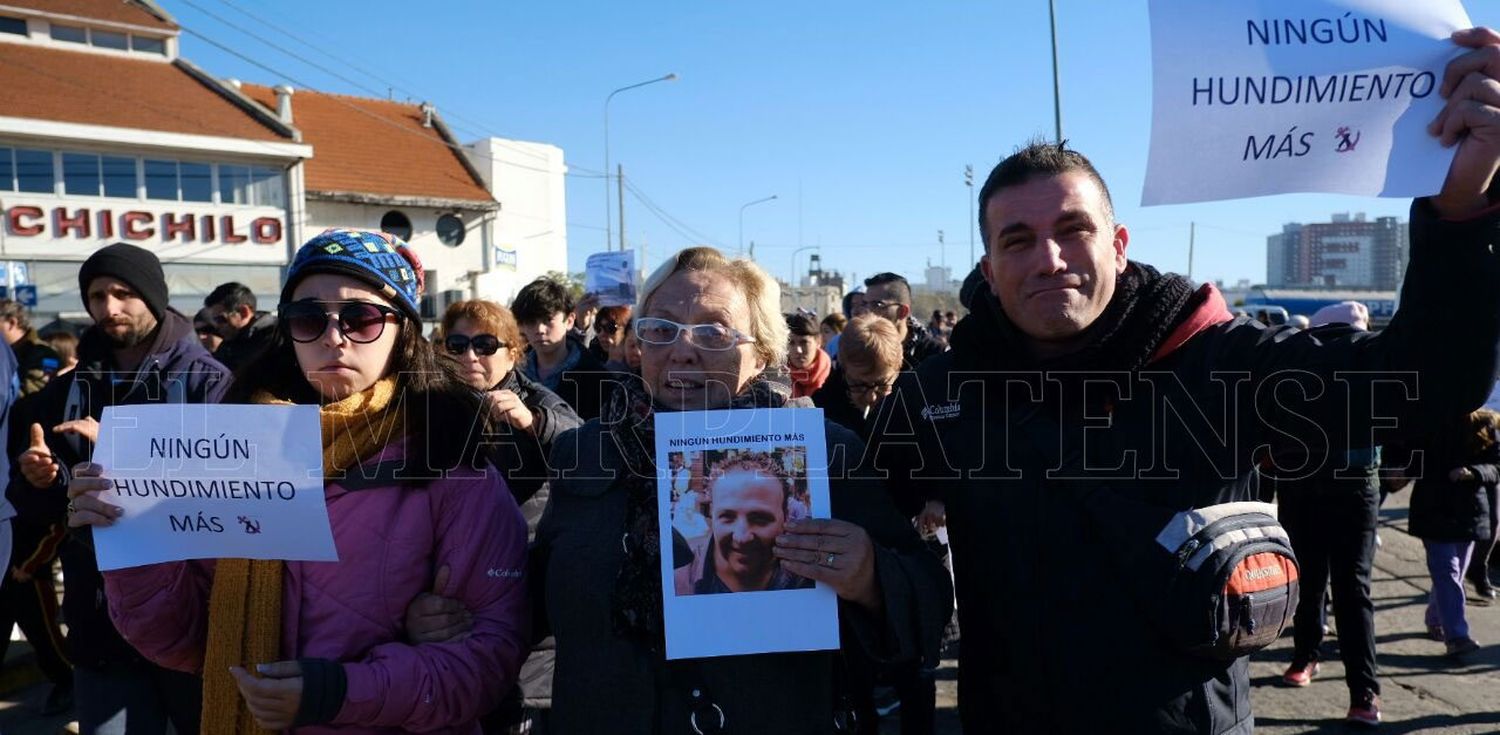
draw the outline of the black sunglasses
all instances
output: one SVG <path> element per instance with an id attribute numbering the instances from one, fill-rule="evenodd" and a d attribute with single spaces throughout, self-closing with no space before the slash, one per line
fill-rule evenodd
<path id="1" fill-rule="evenodd" d="M 316 341 L 326 332 L 330 319 L 336 319 L 337 328 L 343 337 L 354 343 L 365 344 L 373 342 L 382 336 L 389 315 L 400 318 L 400 313 L 391 307 L 363 301 L 325 302 L 309 300 L 283 304 L 278 308 L 279 320 L 294 342 L 305 343 Z M 337 312 L 330 312 L 329 308 L 339 307 Z"/>
<path id="2" fill-rule="evenodd" d="M 444 340 L 444 347 L 451 355 L 460 356 L 472 347 L 477 356 L 489 356 L 510 345 L 491 334 L 481 334 L 471 337 L 459 334 L 450 334 Z"/>

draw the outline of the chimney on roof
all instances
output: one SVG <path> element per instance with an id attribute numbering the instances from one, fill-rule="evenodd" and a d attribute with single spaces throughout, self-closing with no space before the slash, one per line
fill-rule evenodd
<path id="1" fill-rule="evenodd" d="M 293 122 L 292 102 L 293 88 L 286 85 L 278 85 L 274 90 L 277 102 L 277 117 L 283 122 L 289 124 Z"/>
<path id="2" fill-rule="evenodd" d="M 423 126 L 429 128 L 433 127 L 433 119 L 435 112 L 435 107 L 429 102 L 423 101 L 420 106 L 423 117 Z"/>
<path id="3" fill-rule="evenodd" d="M 234 78 L 229 78 L 225 80 L 226 84 L 236 90 L 242 90 L 242 84 L 241 80 Z"/>

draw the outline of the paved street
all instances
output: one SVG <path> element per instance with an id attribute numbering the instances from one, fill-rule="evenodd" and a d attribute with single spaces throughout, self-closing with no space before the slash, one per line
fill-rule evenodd
<path id="1" fill-rule="evenodd" d="M 1443 655 L 1443 644 L 1426 639 L 1423 615 L 1429 584 L 1421 542 L 1405 533 L 1409 490 L 1390 497 L 1382 513 L 1382 546 L 1376 553 L 1373 591 L 1385 720 L 1380 733 L 1463 735 L 1500 732 L 1500 607 L 1469 606 L 1468 615 L 1474 639 L 1486 646 L 1462 666 L 1454 666 Z M 1290 661 L 1293 643 L 1289 634 L 1252 660 L 1253 701 L 1258 735 L 1299 735 L 1354 732 L 1341 721 L 1349 703 L 1333 635 L 1325 644 L 1322 673 L 1307 689 L 1278 687 L 1280 676 Z M 939 676 L 939 735 L 956 735 L 961 732 L 956 717 L 956 661 L 945 661 Z M 894 716 L 883 723 L 883 732 L 893 735 L 898 732 Z"/>
<path id="2" fill-rule="evenodd" d="M 1457 735 L 1500 732 L 1500 644 L 1500 606 L 1468 608 L 1474 638 L 1487 646 L 1462 666 L 1455 666 L 1442 655 L 1442 645 L 1426 639 L 1422 615 L 1429 586 L 1421 543 L 1405 533 L 1407 492 L 1392 496 L 1382 514 L 1382 548 L 1377 552 L 1374 592 L 1386 724 L 1379 731 L 1386 733 L 1439 733 Z M 1325 660 L 1320 677 L 1304 690 L 1276 686 L 1291 656 L 1291 638 L 1287 636 L 1252 661 L 1257 732 L 1266 735 L 1297 735 L 1348 732 L 1341 720 L 1348 703 L 1335 641 L 1325 644 Z M 0 731 L 8 735 L 48 735 L 63 731 L 67 718 L 40 718 L 35 713 L 48 689 L 30 662 L 30 652 L 24 644 L 14 644 L 0 679 Z M 939 735 L 960 734 L 956 713 L 956 662 L 949 660 L 939 673 Z M 898 733 L 894 716 L 883 723 L 885 733 Z"/>

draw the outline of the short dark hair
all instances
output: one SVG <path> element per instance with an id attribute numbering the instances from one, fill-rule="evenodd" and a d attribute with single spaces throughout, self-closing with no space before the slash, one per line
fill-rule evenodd
<path id="1" fill-rule="evenodd" d="M 59 331 L 49 335 L 45 340 L 57 354 L 64 363 L 68 363 L 76 358 L 77 346 L 80 339 L 70 331 Z"/>
<path id="2" fill-rule="evenodd" d="M 10 319 L 15 321 L 18 328 L 24 331 L 30 331 L 30 319 L 28 311 L 24 305 L 17 301 L 9 299 L 0 299 L 0 319 Z"/>
<path id="3" fill-rule="evenodd" d="M 226 311 L 236 311 L 242 306 L 248 306 L 253 313 L 257 308 L 257 299 L 253 292 L 244 284 L 237 282 L 227 282 L 216 287 L 204 300 L 204 307 L 220 306 Z"/>
<path id="4" fill-rule="evenodd" d="M 903 304 L 910 304 L 912 292 L 909 282 L 901 275 L 891 272 L 882 272 L 865 279 L 864 285 L 868 288 L 894 283 L 899 284 L 895 295 Z"/>
<path id="5" fill-rule="evenodd" d="M 978 224 L 982 240 L 988 252 L 989 235 L 985 213 L 989 199 L 1002 189 L 1021 185 L 1037 176 L 1056 176 L 1080 171 L 1097 184 L 1102 193 L 1106 216 L 1113 222 L 1114 212 L 1110 192 L 1102 177 L 1087 157 L 1067 147 L 1067 141 L 1057 142 L 1033 140 L 994 167 L 980 190 L 978 201 Z"/>
<path id="6" fill-rule="evenodd" d="M 524 324 L 550 320 L 554 314 L 561 313 L 565 315 L 573 313 L 575 306 L 574 300 L 566 285 L 552 278 L 541 277 L 526 285 L 518 292 L 511 305 L 511 310 L 519 323 Z"/>
<path id="7" fill-rule="evenodd" d="M 855 297 L 863 295 L 863 289 L 856 289 L 845 294 L 842 300 L 842 314 L 846 319 L 851 315 L 852 307 L 852 303 Z"/>
<path id="8" fill-rule="evenodd" d="M 811 316 L 800 313 L 786 314 L 786 321 L 789 331 L 793 335 L 803 337 L 819 337 L 819 329 L 818 322 Z"/>

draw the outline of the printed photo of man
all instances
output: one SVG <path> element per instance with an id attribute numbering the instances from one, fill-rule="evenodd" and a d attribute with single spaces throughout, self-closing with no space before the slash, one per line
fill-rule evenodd
<path id="1" fill-rule="evenodd" d="M 708 534 L 687 540 L 693 555 L 692 562 L 676 569 L 675 590 L 678 596 L 701 594 L 799 589 L 813 587 L 812 581 L 784 570 L 773 553 L 776 538 L 784 531 L 793 484 L 785 469 L 769 453 L 753 453 L 725 460 L 714 467 L 706 491 L 708 498 Z"/>

